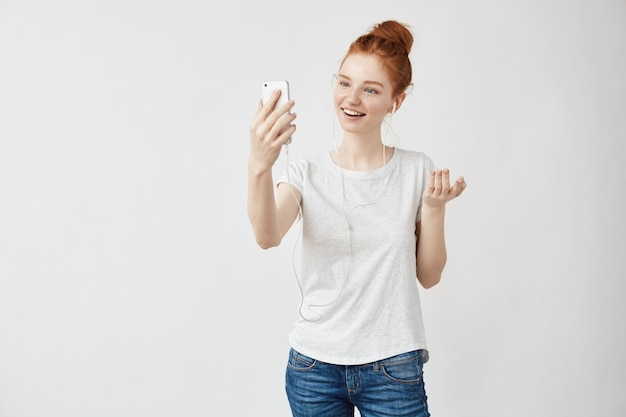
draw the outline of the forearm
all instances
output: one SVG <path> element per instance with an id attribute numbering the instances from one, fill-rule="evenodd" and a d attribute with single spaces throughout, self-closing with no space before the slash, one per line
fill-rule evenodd
<path id="1" fill-rule="evenodd" d="M 422 209 L 421 222 L 417 245 L 416 262 L 417 276 L 419 281 L 424 288 L 429 288 L 437 284 L 440 280 L 447 258 L 444 230 L 445 206 L 434 208 L 423 206 Z"/>
<path id="2" fill-rule="evenodd" d="M 256 240 L 260 247 L 266 249 L 278 245 L 282 239 L 279 227 L 276 203 L 272 173 L 271 169 L 258 169 L 249 161 L 248 168 L 248 196 L 247 207 L 248 215 Z"/>

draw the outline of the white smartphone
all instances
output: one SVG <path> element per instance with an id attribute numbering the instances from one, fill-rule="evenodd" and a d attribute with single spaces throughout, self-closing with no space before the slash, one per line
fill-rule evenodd
<path id="1" fill-rule="evenodd" d="M 269 99 L 274 90 L 280 90 L 281 94 L 275 106 L 276 109 L 288 101 L 289 101 L 290 97 L 289 85 L 288 81 L 284 80 L 277 81 L 267 81 L 262 84 L 262 97 L 264 105 Z M 291 137 L 284 143 L 287 144 L 291 143 Z"/>

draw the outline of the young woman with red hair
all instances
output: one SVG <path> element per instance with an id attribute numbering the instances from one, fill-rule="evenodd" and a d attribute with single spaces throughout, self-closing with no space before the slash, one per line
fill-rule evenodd
<path id="1" fill-rule="evenodd" d="M 401 108 L 413 78 L 409 55 L 414 38 L 407 26 L 395 21 L 384 21 L 353 42 L 340 66 L 334 91 L 334 108 L 343 132 L 342 142 L 328 153 L 292 162 L 277 183 L 275 196 L 272 170 L 283 145 L 296 131 L 293 100 L 276 108 L 279 92 L 264 104 L 260 102 L 250 127 L 251 147 L 249 161 L 248 213 L 257 242 L 263 248 L 277 246 L 301 213 L 302 219 L 302 260 L 298 278 L 302 293 L 300 316 L 289 336 L 291 346 L 286 375 L 286 388 L 293 415 L 297 417 L 353 416 L 356 406 L 364 417 L 429 415 L 423 377 L 423 366 L 428 357 L 417 283 L 427 289 L 439 283 L 446 261 L 444 230 L 445 205 L 467 187 L 462 177 L 451 183 L 448 169 L 436 169 L 430 158 L 423 153 L 386 146 L 381 133 L 383 122 Z"/>

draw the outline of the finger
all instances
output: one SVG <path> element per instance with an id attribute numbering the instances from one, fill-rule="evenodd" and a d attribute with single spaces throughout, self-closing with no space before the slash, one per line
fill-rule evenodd
<path id="1" fill-rule="evenodd" d="M 279 98 L 282 91 L 278 90 L 274 90 L 266 100 L 261 99 L 261 107 L 257 113 L 256 119 L 258 125 L 268 120 L 270 116 L 274 111 Z M 276 121 L 271 119 L 270 125 Z"/>
<path id="2" fill-rule="evenodd" d="M 276 140 L 285 129 L 286 127 L 293 119 L 285 121 L 280 118 L 288 114 L 291 108 L 295 105 L 295 101 L 290 101 L 277 109 L 268 114 L 268 109 L 272 102 L 269 98 L 265 105 L 261 99 L 260 101 L 259 108 L 250 126 L 251 132 L 259 139 Z"/>
<path id="3" fill-rule="evenodd" d="M 298 114 L 294 113 L 286 113 L 288 114 L 283 114 L 277 123 L 281 128 L 281 133 L 292 125 Z"/>
<path id="4" fill-rule="evenodd" d="M 278 138 L 278 142 L 282 145 L 284 145 L 294 134 L 296 130 L 296 124 L 291 124 L 288 129 L 283 132 Z"/>
<path id="5" fill-rule="evenodd" d="M 259 99 L 256 110 L 252 119 L 251 125 L 251 129 L 253 129 L 259 124 L 260 114 L 263 109 L 263 100 Z"/>
<path id="6" fill-rule="evenodd" d="M 260 108 L 258 112 L 253 119 L 250 125 L 250 129 L 251 135 L 260 140 L 264 139 L 269 131 L 270 131 L 273 125 L 269 123 L 264 119 L 262 108 Z"/>
<path id="7" fill-rule="evenodd" d="M 270 130 L 270 135 L 276 140 L 280 142 L 284 132 L 292 126 L 292 122 L 296 119 L 297 115 L 295 112 L 290 114 L 285 114 L 275 122 Z"/>
<path id="8" fill-rule="evenodd" d="M 268 120 L 270 120 L 274 123 L 280 122 L 284 122 L 289 117 L 296 114 L 291 112 L 291 111 L 295 104 L 293 100 L 286 103 L 275 109 Z"/>
<path id="9" fill-rule="evenodd" d="M 295 103 L 294 100 L 289 100 L 279 107 L 276 107 L 282 92 L 279 88 L 278 90 L 274 90 L 264 105 L 264 108 L 266 115 L 274 112 L 278 112 L 279 114 L 283 114 L 291 109 Z"/>
<path id="10" fill-rule="evenodd" d="M 265 132 L 270 131 L 271 125 L 275 122 L 274 120 L 270 121 L 269 126 L 264 128 L 263 125 L 268 121 L 268 117 L 274 109 L 276 103 L 280 93 L 277 94 L 276 91 L 281 91 L 276 89 L 269 97 L 266 101 L 259 99 L 256 111 L 251 124 L 251 129 L 255 130 L 261 130 Z"/>
<path id="11" fill-rule="evenodd" d="M 460 184 L 460 190 L 458 195 L 459 195 L 466 189 L 467 185 L 463 177 L 458 177 L 460 178 L 456 181 Z"/>
<path id="12" fill-rule="evenodd" d="M 435 170 L 431 171 L 431 172 L 429 177 L 427 189 L 428 193 L 432 194 L 434 192 L 435 186 Z"/>
<path id="13" fill-rule="evenodd" d="M 443 169 L 442 174 L 442 193 L 446 194 L 450 192 L 450 174 L 448 169 Z"/>
<path id="14" fill-rule="evenodd" d="M 291 109 L 294 107 L 295 103 L 293 100 L 291 100 L 276 109 L 270 114 L 266 117 L 265 121 L 271 126 L 276 125 L 279 120 L 284 116 L 290 114 Z"/>
<path id="15" fill-rule="evenodd" d="M 441 170 L 437 170 L 435 175 L 434 192 L 436 194 L 440 194 L 442 189 L 442 172 Z"/>
<path id="16" fill-rule="evenodd" d="M 279 89 L 275 89 L 270 95 L 267 100 L 263 105 L 267 113 L 273 111 L 279 98 L 281 94 L 281 90 Z"/>
<path id="17" fill-rule="evenodd" d="M 460 196 L 465 189 L 467 185 L 466 184 L 463 177 L 459 177 L 456 181 L 454 185 L 451 190 L 451 193 L 455 196 L 452 198 Z"/>
<path id="18" fill-rule="evenodd" d="M 275 114 L 279 117 L 291 112 L 292 108 L 296 105 L 294 100 L 290 100 L 275 109 L 274 108 L 273 114 Z"/>

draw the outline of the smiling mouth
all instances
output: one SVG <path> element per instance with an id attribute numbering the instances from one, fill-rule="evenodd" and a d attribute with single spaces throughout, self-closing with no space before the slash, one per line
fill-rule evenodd
<path id="1" fill-rule="evenodd" d="M 348 116 L 353 117 L 362 117 L 366 115 L 364 113 L 360 113 L 355 111 L 344 108 L 342 108 L 343 112 Z"/>

